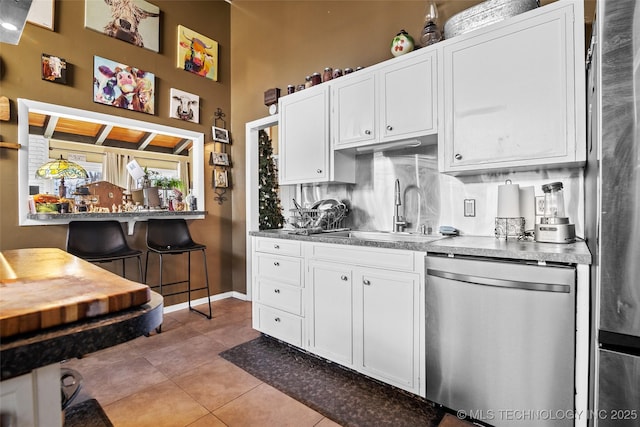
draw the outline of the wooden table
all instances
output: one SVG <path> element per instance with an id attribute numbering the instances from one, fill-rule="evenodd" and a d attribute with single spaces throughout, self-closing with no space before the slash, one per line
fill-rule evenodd
<path id="1" fill-rule="evenodd" d="M 60 409 L 60 361 L 77 357 L 127 341 L 150 332 L 162 324 L 163 297 L 143 285 L 127 280 L 58 249 L 37 248 L 3 251 L 0 258 L 0 317 L 3 321 L 3 337 L 0 343 L 1 386 L 3 398 L 0 402 L 1 410 L 15 415 L 20 425 L 46 426 L 61 426 Z M 11 333 L 4 337 L 6 324 Z M 31 289 L 30 294 L 19 287 Z M 70 290 L 75 288 L 76 296 Z"/>
<path id="2" fill-rule="evenodd" d="M 132 307 L 140 306 L 150 300 L 150 289 L 146 285 L 130 281 L 56 248 L 30 248 L 4 251 L 0 253 L 0 339 L 16 335 L 74 322 L 83 319 L 120 311 Z"/>

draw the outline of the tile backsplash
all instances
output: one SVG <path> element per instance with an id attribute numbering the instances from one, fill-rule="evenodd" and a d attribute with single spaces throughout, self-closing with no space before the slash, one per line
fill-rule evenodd
<path id="1" fill-rule="evenodd" d="M 350 211 L 346 225 L 352 229 L 373 230 L 392 230 L 394 210 L 394 184 L 396 179 L 400 180 L 402 203 L 398 213 L 405 216 L 408 223 L 407 231 L 417 231 L 422 224 L 437 233 L 439 225 L 449 225 L 458 228 L 463 235 L 493 236 L 497 211 L 498 187 L 508 179 L 521 186 L 534 186 L 535 196 L 543 196 L 541 185 L 560 180 L 564 186 L 565 208 L 571 222 L 576 225 L 576 235 L 584 236 L 584 215 L 583 169 L 578 168 L 505 173 L 496 172 L 470 176 L 452 176 L 439 173 L 437 166 L 437 145 L 358 155 L 356 165 L 356 184 L 325 184 L 303 185 L 301 189 L 301 203 L 310 206 L 314 201 L 325 198 L 335 198 L 349 203 Z M 476 217 L 464 217 L 464 199 L 475 199 Z"/>

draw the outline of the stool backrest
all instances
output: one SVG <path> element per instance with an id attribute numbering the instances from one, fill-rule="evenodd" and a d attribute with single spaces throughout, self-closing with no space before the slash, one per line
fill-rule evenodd
<path id="1" fill-rule="evenodd" d="M 186 247 L 191 246 L 195 244 L 190 234 L 186 221 L 183 219 L 149 219 L 147 223 L 147 246 L 151 248 Z"/>
<path id="2" fill-rule="evenodd" d="M 106 221 L 71 221 L 68 225 L 67 242 L 66 246 L 69 253 L 82 257 L 83 256 L 92 255 L 96 256 L 119 252 L 123 249 L 129 249 L 121 224 L 118 221 L 112 220 Z"/>

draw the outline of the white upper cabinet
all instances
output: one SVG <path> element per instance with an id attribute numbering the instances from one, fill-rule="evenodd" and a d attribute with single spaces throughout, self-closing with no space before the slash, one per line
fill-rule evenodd
<path id="1" fill-rule="evenodd" d="M 585 161 L 585 149 L 584 48 L 583 9 L 580 1 L 568 1 L 551 4 L 511 19 L 502 23 L 455 38 L 443 45 L 444 131 L 439 141 L 439 168 L 441 172 L 456 173 L 476 173 L 488 170 L 534 169 L 540 167 L 576 166 Z"/>
<path id="2" fill-rule="evenodd" d="M 358 71 L 358 73 L 336 80 L 332 85 L 332 122 L 335 144 L 335 148 L 348 147 L 356 145 L 365 145 L 375 141 L 377 128 L 376 114 L 375 73 Z"/>
<path id="3" fill-rule="evenodd" d="M 437 133 L 437 70 L 436 66 L 437 48 L 429 48 L 396 58 L 336 80 L 332 81 L 332 111 L 331 122 L 335 150 L 367 146 L 422 137 Z"/>
<path id="4" fill-rule="evenodd" d="M 335 155 L 330 148 L 329 119 L 329 84 L 323 84 L 280 98 L 279 103 L 280 118 L 279 149 L 280 160 L 279 167 L 279 183 L 283 185 L 288 184 L 309 183 L 335 181 L 342 182 L 355 182 L 355 157 L 344 154 Z"/>
<path id="5" fill-rule="evenodd" d="M 417 52 L 415 56 L 404 58 L 400 57 L 390 63 L 379 71 L 380 113 L 379 127 L 380 142 L 385 142 L 422 136 L 437 133 L 437 90 L 436 49 L 431 49 Z"/>

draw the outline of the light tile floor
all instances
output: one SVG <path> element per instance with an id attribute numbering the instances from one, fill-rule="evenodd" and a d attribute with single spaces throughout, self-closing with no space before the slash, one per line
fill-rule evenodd
<path id="1" fill-rule="evenodd" d="M 232 298 L 213 302 L 213 319 L 209 320 L 186 309 L 164 315 L 162 333 L 136 339 L 108 349 L 65 362 L 64 366 L 78 370 L 84 378 L 83 388 L 75 403 L 91 398 L 96 398 L 115 427 L 145 427 L 266 426 L 307 426 L 330 427 L 338 425 L 317 412 L 264 383 L 219 356 L 220 352 L 257 337 L 259 333 L 251 328 L 251 303 Z"/>

